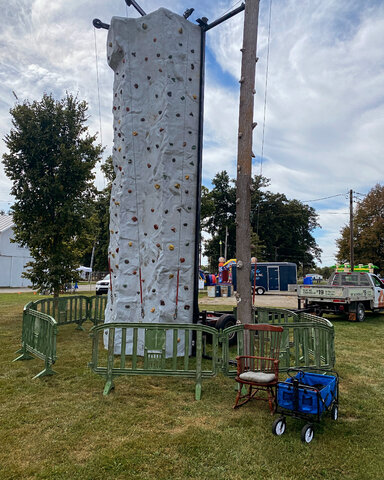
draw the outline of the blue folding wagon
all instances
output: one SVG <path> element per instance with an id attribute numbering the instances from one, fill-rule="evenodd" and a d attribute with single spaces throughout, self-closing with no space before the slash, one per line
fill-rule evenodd
<path id="1" fill-rule="evenodd" d="M 277 405 L 276 412 L 282 415 L 274 421 L 272 428 L 273 434 L 280 436 L 286 431 L 286 416 L 291 416 L 298 419 L 308 420 L 306 424 L 301 431 L 301 440 L 305 443 L 310 443 L 314 436 L 314 422 L 320 422 L 321 418 L 324 413 L 330 413 L 332 420 L 337 420 L 338 416 L 339 378 L 337 373 L 332 371 L 317 373 L 313 370 L 307 372 L 299 369 L 291 369 L 287 372 L 289 376 L 286 381 L 277 383 Z"/>

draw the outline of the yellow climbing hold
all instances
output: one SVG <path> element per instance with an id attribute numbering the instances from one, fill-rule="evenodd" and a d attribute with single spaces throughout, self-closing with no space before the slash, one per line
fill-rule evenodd
<path id="1" fill-rule="evenodd" d="M 185 179 L 188 180 L 189 180 L 190 176 L 189 175 L 185 175 Z"/>
<path id="2" fill-rule="evenodd" d="M 160 189 L 160 185 L 159 184 L 155 184 L 155 188 L 158 189 Z"/>
<path id="3" fill-rule="evenodd" d="M 173 276 L 175 275 L 171 274 L 169 275 L 169 279 L 171 279 L 175 277 Z"/>
<path id="4" fill-rule="evenodd" d="M 177 183 L 174 185 L 176 189 L 179 189 L 180 188 L 180 184 L 178 183 Z"/>
<path id="5" fill-rule="evenodd" d="M 193 95 L 193 99 L 197 99 L 197 96 L 195 95 Z"/>
<path id="6" fill-rule="evenodd" d="M 119 146 L 118 151 L 121 152 L 121 147 L 120 148 Z"/>
<path id="7" fill-rule="evenodd" d="M 133 136 L 137 136 L 138 134 L 138 132 L 134 131 L 132 132 Z"/>
<path id="8" fill-rule="evenodd" d="M 151 308 L 150 312 L 151 310 L 151 313 L 153 313 L 155 312 L 155 308 L 153 308 L 155 307 Z"/>
<path id="9" fill-rule="evenodd" d="M 131 241 L 128 243 L 129 247 L 133 247 L 131 246 L 133 245 Z"/>
<path id="10" fill-rule="evenodd" d="M 170 244 L 168 248 L 169 248 L 170 251 L 173 251 L 175 247 L 173 246 L 175 245 Z"/>

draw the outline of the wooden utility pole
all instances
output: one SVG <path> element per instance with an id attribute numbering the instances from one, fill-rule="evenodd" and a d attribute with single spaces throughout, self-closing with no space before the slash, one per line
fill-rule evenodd
<path id="1" fill-rule="evenodd" d="M 354 235 L 353 214 L 353 191 L 351 188 L 350 193 L 350 258 L 351 272 L 355 271 L 354 270 Z"/>
<path id="2" fill-rule="evenodd" d="M 236 207 L 236 248 L 237 270 L 237 318 L 239 323 L 252 323 L 252 303 L 250 283 L 251 259 L 251 227 L 250 222 L 251 200 L 252 149 L 252 141 L 254 124 L 253 119 L 255 84 L 255 78 L 258 22 L 259 8 L 259 0 L 246 0 L 244 18 L 244 24 L 240 86 L 239 124 L 238 139 L 237 180 Z"/>

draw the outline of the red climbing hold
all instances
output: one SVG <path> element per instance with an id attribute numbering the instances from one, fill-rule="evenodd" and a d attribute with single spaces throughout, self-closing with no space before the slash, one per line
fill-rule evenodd
<path id="1" fill-rule="evenodd" d="M 133 216 L 135 217 L 132 217 L 132 221 L 135 222 L 138 220 L 137 217 Z"/>

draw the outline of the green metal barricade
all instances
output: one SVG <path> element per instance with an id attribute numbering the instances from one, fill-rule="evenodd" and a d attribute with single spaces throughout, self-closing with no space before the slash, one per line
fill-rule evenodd
<path id="1" fill-rule="evenodd" d="M 195 379 L 195 397 L 198 401 L 201 397 L 202 379 L 215 376 L 217 372 L 218 358 L 218 331 L 212 327 L 194 324 L 164 324 L 142 323 L 111 323 L 96 326 L 91 329 L 91 335 L 93 339 L 92 360 L 89 365 L 94 372 L 105 377 L 106 381 L 103 395 L 107 395 L 114 386 L 114 377 L 126 375 L 169 376 Z M 211 335 L 212 339 L 211 354 L 211 359 L 203 359 L 203 335 Z M 102 347 L 102 338 L 106 333 L 108 337 L 108 348 L 106 356 L 100 355 Z M 178 344 L 182 336 L 184 344 L 183 352 L 178 351 Z M 118 346 L 116 354 L 115 341 L 117 331 L 121 340 Z M 191 358 L 192 348 L 195 348 L 195 356 Z M 128 346 L 127 336 L 130 340 Z"/>
<path id="2" fill-rule="evenodd" d="M 47 314 L 35 310 L 31 308 L 32 302 L 24 307 L 23 316 L 22 339 L 22 348 L 17 352 L 22 354 L 13 361 L 33 359 L 33 355 L 43 360 L 45 364 L 45 368 L 33 378 L 38 378 L 44 376 L 56 374 L 52 367 L 56 360 L 56 345 L 57 323 L 53 317 Z"/>
<path id="3" fill-rule="evenodd" d="M 282 336 L 280 352 L 279 370 L 283 372 L 293 367 L 306 369 L 313 368 L 325 370 L 332 370 L 335 364 L 334 337 L 334 328 L 331 322 L 326 319 L 303 313 L 298 314 L 289 310 L 266 308 L 258 308 L 256 314 L 257 322 L 282 326 L 284 330 Z M 235 356 L 247 354 L 244 349 L 252 350 L 252 345 L 248 345 L 244 333 L 243 325 L 236 325 L 222 331 L 220 335 L 220 342 L 222 346 L 222 368 L 225 375 L 232 377 L 236 376 Z M 229 347 L 229 338 L 235 331 L 237 335 L 237 346 Z"/>
<path id="4" fill-rule="evenodd" d="M 41 299 L 34 302 L 32 308 L 43 313 L 45 313 L 55 318 L 58 326 L 69 324 L 77 324 L 77 329 L 83 330 L 82 324 L 89 318 L 88 311 L 89 313 L 89 301 L 90 297 L 84 296 L 67 296 L 69 297 L 47 298 Z"/>

